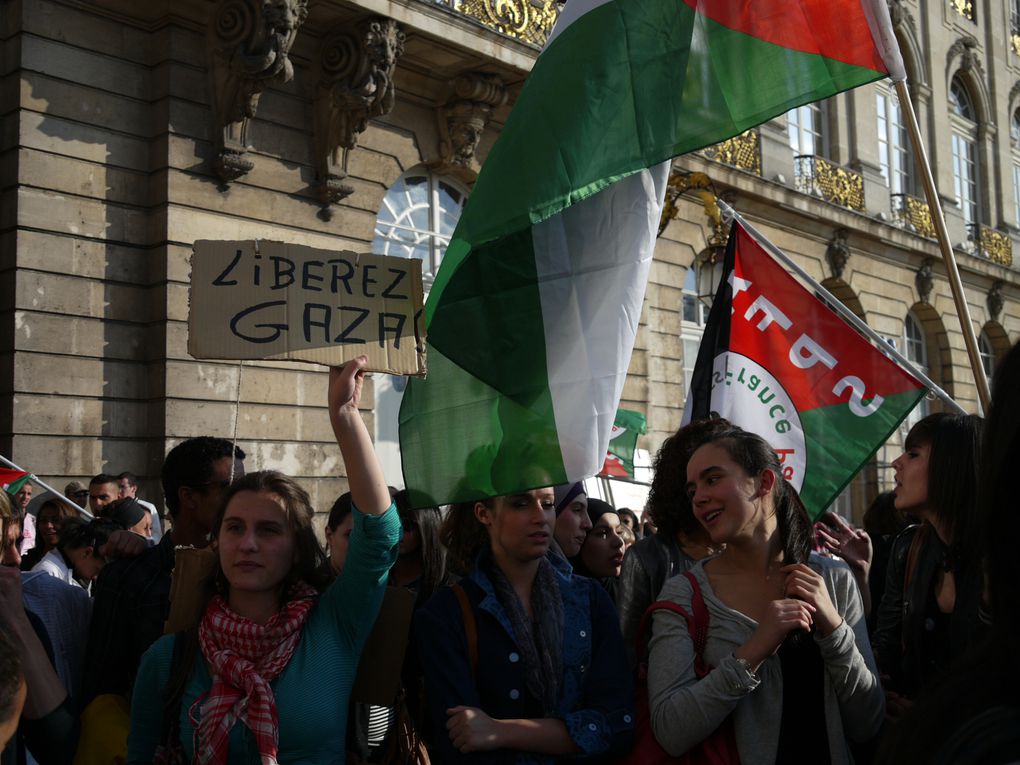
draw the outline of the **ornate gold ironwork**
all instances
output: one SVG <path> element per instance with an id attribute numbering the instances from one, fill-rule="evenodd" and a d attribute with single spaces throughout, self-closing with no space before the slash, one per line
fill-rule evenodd
<path id="1" fill-rule="evenodd" d="M 923 200 L 907 194 L 891 194 L 893 220 L 899 225 L 912 230 L 919 235 L 930 238 L 936 238 L 936 232 L 928 204 Z"/>
<path id="2" fill-rule="evenodd" d="M 675 171 L 668 178 L 665 202 L 660 221 L 658 235 L 662 234 L 669 222 L 676 219 L 679 214 L 677 202 L 681 195 L 689 191 L 701 199 L 706 215 L 712 225 L 712 232 L 709 236 L 708 243 L 710 247 L 725 247 L 728 240 L 728 230 L 725 225 L 711 178 L 704 173 Z"/>
<path id="3" fill-rule="evenodd" d="M 960 15 L 969 20 L 974 21 L 974 8 L 971 0 L 950 0 L 951 7 Z"/>
<path id="4" fill-rule="evenodd" d="M 795 181 L 797 190 L 820 197 L 824 200 L 858 211 L 864 211 L 864 188 L 862 175 L 813 155 L 802 155 L 795 158 Z"/>
<path id="5" fill-rule="evenodd" d="M 1013 264 L 1012 245 L 1010 237 L 1004 233 L 981 224 L 968 224 L 969 238 L 974 242 L 978 254 L 994 262 L 1008 267 Z"/>
<path id="6" fill-rule="evenodd" d="M 759 146 L 759 135 L 757 129 L 751 129 L 730 139 L 703 149 L 701 153 L 708 159 L 727 164 L 752 173 L 761 177 L 761 158 Z"/>
<path id="7" fill-rule="evenodd" d="M 445 4 L 466 15 L 507 36 L 540 46 L 544 44 L 553 27 L 559 12 L 559 7 L 554 0 L 446 0 Z"/>
<path id="8" fill-rule="evenodd" d="M 1014 52 L 1018 55 L 1020 55 L 1020 31 L 1014 30 L 1011 36 L 1011 44 Z"/>

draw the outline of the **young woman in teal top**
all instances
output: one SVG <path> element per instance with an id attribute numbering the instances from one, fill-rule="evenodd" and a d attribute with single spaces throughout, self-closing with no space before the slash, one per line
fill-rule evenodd
<path id="1" fill-rule="evenodd" d="M 306 493 L 292 480 L 274 471 L 249 474 L 231 487 L 214 526 L 219 559 L 216 589 L 196 630 L 162 638 L 144 655 L 134 688 L 128 762 L 262 763 L 344 763 L 348 699 L 362 646 L 376 618 L 402 528 L 358 410 L 366 360 L 362 358 L 330 372 L 329 415 L 346 467 L 356 512 L 344 574 L 320 594 L 322 553 L 311 525 L 312 510 Z M 179 706 L 164 700 L 180 697 Z"/>

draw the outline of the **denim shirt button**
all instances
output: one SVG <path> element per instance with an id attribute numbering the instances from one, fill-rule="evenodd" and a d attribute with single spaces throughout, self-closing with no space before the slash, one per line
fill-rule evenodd
<path id="1" fill-rule="evenodd" d="M 517 663 L 519 660 L 519 654 L 515 652 L 511 652 L 508 657 L 509 663 Z"/>
<path id="2" fill-rule="evenodd" d="M 591 722 L 588 726 L 589 730 L 593 732 L 598 730 L 597 729 L 597 725 Z"/>
<path id="3" fill-rule="evenodd" d="M 579 635 L 583 638 L 587 636 L 587 634 L 585 630 L 580 630 Z"/>
<path id="4" fill-rule="evenodd" d="M 623 721 L 628 724 L 632 722 L 632 718 L 630 714 L 625 714 L 623 717 Z"/>
<path id="5" fill-rule="evenodd" d="M 520 695 L 519 690 L 515 689 L 511 689 L 509 693 L 510 699 L 515 700 L 519 699 Z"/>

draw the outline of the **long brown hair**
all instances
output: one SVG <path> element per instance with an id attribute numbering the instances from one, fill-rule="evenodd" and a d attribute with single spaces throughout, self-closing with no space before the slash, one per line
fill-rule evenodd
<path id="1" fill-rule="evenodd" d="M 488 540 L 488 534 L 484 525 L 478 521 L 474 511 L 477 501 L 472 501 L 453 504 L 449 506 L 440 530 L 440 540 L 447 550 L 448 565 L 453 572 L 462 575 L 467 574 L 474 566 L 476 557 Z M 479 500 L 489 508 L 493 507 L 493 499 Z"/>
<path id="2" fill-rule="evenodd" d="M 246 474 L 230 486 L 212 524 L 212 535 L 214 539 L 218 537 L 227 506 L 233 497 L 245 491 L 270 493 L 282 500 L 285 514 L 295 534 L 295 559 L 283 588 L 282 595 L 286 595 L 290 585 L 300 580 L 322 592 L 332 580 L 325 569 L 326 557 L 312 525 L 313 509 L 307 492 L 292 479 L 278 471 L 266 470 Z M 217 588 L 226 593 L 229 588 L 221 568 L 217 566 L 216 579 Z"/>

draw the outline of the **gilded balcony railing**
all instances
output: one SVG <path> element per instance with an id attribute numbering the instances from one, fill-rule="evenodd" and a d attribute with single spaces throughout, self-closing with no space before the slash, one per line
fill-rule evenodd
<path id="1" fill-rule="evenodd" d="M 981 224 L 968 224 L 967 228 L 969 240 L 974 243 L 976 253 L 996 263 L 1006 266 L 1011 266 L 1013 262 L 1012 247 L 1012 241 L 1008 235 L 997 230 Z"/>
<path id="2" fill-rule="evenodd" d="M 1013 50 L 1017 55 L 1020 55 L 1020 12 L 1014 3 L 1011 12 L 1011 32 L 1010 39 Z"/>
<path id="3" fill-rule="evenodd" d="M 457 13 L 465 15 L 502 34 L 538 46 L 543 46 L 554 25 L 559 13 L 560 5 L 553 0 L 434 0 L 434 4 L 448 8 Z"/>
<path id="4" fill-rule="evenodd" d="M 795 186 L 798 191 L 816 196 L 824 200 L 858 211 L 864 211 L 864 188 L 862 175 L 817 156 L 813 155 L 800 155 L 795 158 Z"/>
<path id="5" fill-rule="evenodd" d="M 761 158 L 758 129 L 751 129 L 732 138 L 705 148 L 701 152 L 706 158 L 750 172 L 761 177 Z"/>
<path id="6" fill-rule="evenodd" d="M 896 224 L 913 231 L 919 235 L 930 238 L 936 238 L 936 233 L 929 207 L 926 201 L 910 195 L 902 194 L 891 194 L 891 206 L 893 219 Z"/>
<path id="7" fill-rule="evenodd" d="M 972 0 L 950 0 L 950 7 L 960 15 L 969 20 L 974 21 L 975 17 L 974 6 Z"/>

